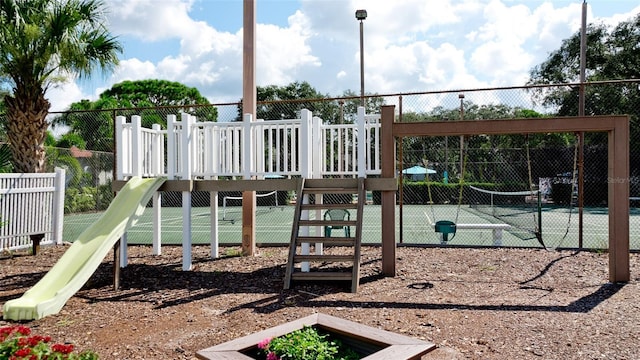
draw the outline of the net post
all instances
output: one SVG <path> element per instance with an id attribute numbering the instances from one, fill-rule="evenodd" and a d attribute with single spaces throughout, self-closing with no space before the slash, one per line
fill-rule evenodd
<path id="1" fill-rule="evenodd" d="M 537 202 L 537 210 L 538 214 L 537 218 L 538 224 L 538 230 L 540 238 L 542 238 L 542 192 L 538 190 L 537 195 L 538 195 Z"/>

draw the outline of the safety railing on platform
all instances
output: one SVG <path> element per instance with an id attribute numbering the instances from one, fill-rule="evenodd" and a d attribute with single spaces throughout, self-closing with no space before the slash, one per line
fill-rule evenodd
<path id="1" fill-rule="evenodd" d="M 214 122 L 198 122 L 193 115 L 182 113 L 179 122 L 176 115 L 168 115 L 167 120 L 167 130 L 156 124 L 150 129 L 141 127 L 142 120 L 140 116 L 132 116 L 129 123 L 124 116 L 119 116 L 116 123 L 117 159 L 117 179 L 123 179 L 134 175 L 149 176 L 164 176 L 181 179 L 230 177 L 234 178 L 310 176 L 315 178 L 335 175 L 352 176 L 380 175 L 380 130 L 379 115 L 365 115 L 362 107 L 358 114 L 356 123 L 344 124 L 324 124 L 308 110 L 301 110 L 301 119 L 265 120 L 249 121 L 220 123 Z"/>

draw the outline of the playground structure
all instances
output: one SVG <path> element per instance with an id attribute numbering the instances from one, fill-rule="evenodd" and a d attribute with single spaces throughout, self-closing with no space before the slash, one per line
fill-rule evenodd
<path id="1" fill-rule="evenodd" d="M 182 193 L 183 245 L 183 270 L 191 270 L 191 196 L 193 191 L 205 191 L 211 193 L 211 256 L 218 257 L 218 193 L 222 191 L 297 191 L 301 180 L 340 176 L 363 178 L 380 174 L 380 130 L 379 115 L 366 115 L 361 106 L 355 124 L 327 125 L 307 110 L 301 110 L 301 119 L 254 121 L 247 114 L 243 122 L 222 123 L 197 122 L 194 116 L 182 113 L 180 122 L 175 115 L 168 116 L 166 130 L 155 124 L 151 129 L 142 128 L 140 116 L 132 116 L 129 123 L 125 117 L 118 117 L 116 123 L 117 160 L 115 188 L 116 192 L 130 176 L 152 177 L 161 176 L 168 178 L 166 183 L 154 197 L 153 254 L 161 254 L 161 191 L 178 191 Z M 392 179 L 367 178 L 365 190 L 397 190 L 396 180 Z M 126 266 L 126 235 L 120 246 L 120 266 Z M 253 240 L 242 237 L 243 248 L 254 248 Z M 308 218 L 310 211 L 302 211 L 302 218 Z M 320 233 L 323 226 L 317 225 L 314 232 Z M 316 219 L 321 217 L 320 210 L 316 210 Z"/>

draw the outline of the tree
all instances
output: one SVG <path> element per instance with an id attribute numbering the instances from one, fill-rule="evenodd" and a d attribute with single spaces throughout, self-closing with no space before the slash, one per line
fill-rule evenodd
<path id="1" fill-rule="evenodd" d="M 640 13 L 629 20 L 620 23 L 612 29 L 602 24 L 590 24 L 587 28 L 587 37 L 586 66 L 587 82 L 596 81 L 630 79 L 640 78 L 640 57 L 637 52 L 640 45 Z M 640 89 L 637 83 L 620 83 L 622 84 L 589 85 L 585 87 L 585 115 L 631 114 L 631 133 L 632 141 L 640 138 L 639 120 L 637 111 L 640 107 Z M 563 41 L 560 48 L 551 53 L 545 61 L 531 70 L 529 84 L 544 84 L 575 83 L 579 82 L 580 65 L 580 31 Z M 568 87 L 540 88 L 533 93 L 544 105 L 556 107 L 558 116 L 578 116 L 579 85 Z M 606 134 L 589 134 L 585 139 L 586 144 L 605 141 Z"/>
<path id="2" fill-rule="evenodd" d="M 464 164 L 465 181 L 503 182 L 515 179 L 522 182 L 528 178 L 529 163 L 527 149 L 537 150 L 543 147 L 560 147 L 565 148 L 573 142 L 569 134 L 506 134 L 500 135 L 461 137 L 457 136 L 441 137 L 410 137 L 403 139 L 403 167 L 422 163 L 423 159 L 427 159 L 430 166 L 434 168 L 442 175 L 446 170 L 451 182 L 458 182 Z M 447 108 L 439 106 L 426 113 L 404 113 L 402 122 L 431 121 L 457 121 L 462 116 L 466 120 L 533 118 L 543 117 L 543 115 L 533 110 L 497 104 L 478 105 L 464 100 L 462 114 L 459 108 Z M 532 167 L 533 175 L 547 173 L 548 169 L 541 163 Z"/>
<path id="3" fill-rule="evenodd" d="M 342 97 L 346 98 L 344 105 L 343 113 L 345 114 L 345 122 L 352 123 L 356 120 L 357 112 L 357 108 L 361 106 L 361 97 L 351 90 L 346 90 L 342 95 Z M 376 94 L 365 94 L 365 112 L 368 114 L 373 113 L 375 114 L 380 113 L 381 106 L 385 104 L 384 98 L 377 96 L 373 96 Z"/>
<path id="4" fill-rule="evenodd" d="M 10 94 L 6 91 L 0 89 L 0 141 L 5 143 L 6 139 L 7 126 L 6 113 L 4 101 L 5 96 L 9 95 Z M 10 154 L 10 149 L 7 145 L 7 150 Z"/>
<path id="5" fill-rule="evenodd" d="M 44 142 L 48 126 L 46 118 L 51 104 L 46 98 L 46 92 L 50 87 L 71 76 L 87 77 L 97 68 L 107 71 L 114 69 L 118 62 L 117 54 L 122 51 L 121 44 L 109 32 L 102 17 L 105 10 L 102 0 L 2 0 L 0 6 L 0 81 L 12 87 L 12 95 L 4 96 L 8 122 L 8 137 L 12 151 L 15 170 L 19 172 L 42 172 L 45 165 L 45 153 Z"/>
<path id="6" fill-rule="evenodd" d="M 175 113 L 179 110 L 191 113 L 196 116 L 202 121 L 217 121 L 217 108 L 209 106 L 209 101 L 195 88 L 176 82 L 148 79 L 149 80 L 127 81 L 116 84 L 111 88 L 103 92 L 96 101 L 83 100 L 70 105 L 68 111 L 52 120 L 55 125 L 65 125 L 70 127 L 70 132 L 81 136 L 86 142 L 87 149 L 109 152 L 113 151 L 113 112 L 108 110 L 118 109 L 118 115 L 141 115 L 143 127 L 150 127 L 154 124 L 160 124 L 166 127 L 166 107 L 177 107 L 169 110 Z M 132 110 L 124 112 L 124 108 Z"/>
<path id="7" fill-rule="evenodd" d="M 194 87 L 189 87 L 181 83 L 166 80 L 152 79 L 145 80 L 126 81 L 113 85 L 111 89 L 105 91 L 99 96 L 102 101 L 114 104 L 119 108 L 143 108 L 176 107 L 183 111 L 196 116 L 200 121 L 217 121 L 217 107 L 208 106 L 210 102 Z M 166 118 L 161 116 L 160 122 L 154 121 L 153 123 L 166 124 Z M 153 109 L 148 109 L 152 111 L 144 111 L 149 115 L 153 114 L 158 115 Z"/>
<path id="8" fill-rule="evenodd" d="M 256 118 L 266 120 L 289 119 L 299 118 L 300 114 L 300 110 L 305 109 L 309 110 L 324 120 L 331 119 L 337 117 L 338 111 L 338 107 L 334 102 L 327 100 L 329 96 L 321 94 L 306 81 L 304 82 L 293 82 L 284 86 L 271 85 L 264 87 L 257 86 L 257 95 Z M 242 121 L 242 103 L 238 108 L 238 114 L 235 120 Z"/>

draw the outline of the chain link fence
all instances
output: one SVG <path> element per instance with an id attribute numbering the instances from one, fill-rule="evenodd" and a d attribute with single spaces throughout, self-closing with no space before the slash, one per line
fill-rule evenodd
<path id="1" fill-rule="evenodd" d="M 482 136 L 404 137 L 397 147 L 399 189 L 397 239 L 404 244 L 439 246 L 540 246 L 540 240 L 549 247 L 605 249 L 608 245 L 607 192 L 607 171 L 607 134 L 586 133 L 581 147 L 578 134 L 513 134 Z M 299 119 L 300 109 L 308 109 L 328 123 L 337 124 L 354 122 L 357 107 L 364 102 L 368 113 L 378 113 L 381 105 L 396 105 L 397 122 L 499 119 L 579 115 L 580 85 L 567 85 L 474 89 L 308 100 L 258 102 L 257 119 Z M 189 111 L 203 121 L 239 121 L 241 117 L 241 102 L 188 107 L 167 107 L 52 113 L 52 130 L 58 136 L 72 131 L 85 141 L 80 148 L 59 142 L 56 147 L 48 147 L 48 166 L 52 169 L 58 165 L 67 169 L 66 216 L 64 238 L 70 242 L 107 207 L 113 197 L 111 191 L 114 169 L 114 120 L 116 116 L 141 115 L 145 128 L 155 124 L 166 126 L 167 115 Z M 630 182 L 631 210 L 630 219 L 631 249 L 640 249 L 640 161 L 640 128 L 638 124 L 640 112 L 640 79 L 585 84 L 585 115 L 629 115 L 631 123 L 630 158 L 630 178 L 614 180 Z M 210 201 L 217 201 L 220 207 L 218 230 L 220 244 L 239 244 L 241 240 L 241 205 L 239 192 L 220 192 L 216 199 L 208 193 L 193 193 L 192 242 L 208 244 L 211 238 Z M 295 196 L 293 192 L 266 193 L 257 196 L 256 235 L 259 244 L 287 244 L 290 236 Z M 181 243 L 181 193 L 163 193 L 163 244 Z M 379 194 L 373 193 L 367 200 L 363 229 L 363 243 L 380 243 L 380 219 Z M 484 227 L 460 229 L 445 241 L 433 228 L 438 221 L 449 221 L 460 224 L 490 224 Z M 151 242 L 151 233 L 141 234 L 141 242 Z M 578 188 L 580 168 L 583 172 L 583 192 Z M 578 195 L 583 195 L 580 209 Z"/>

